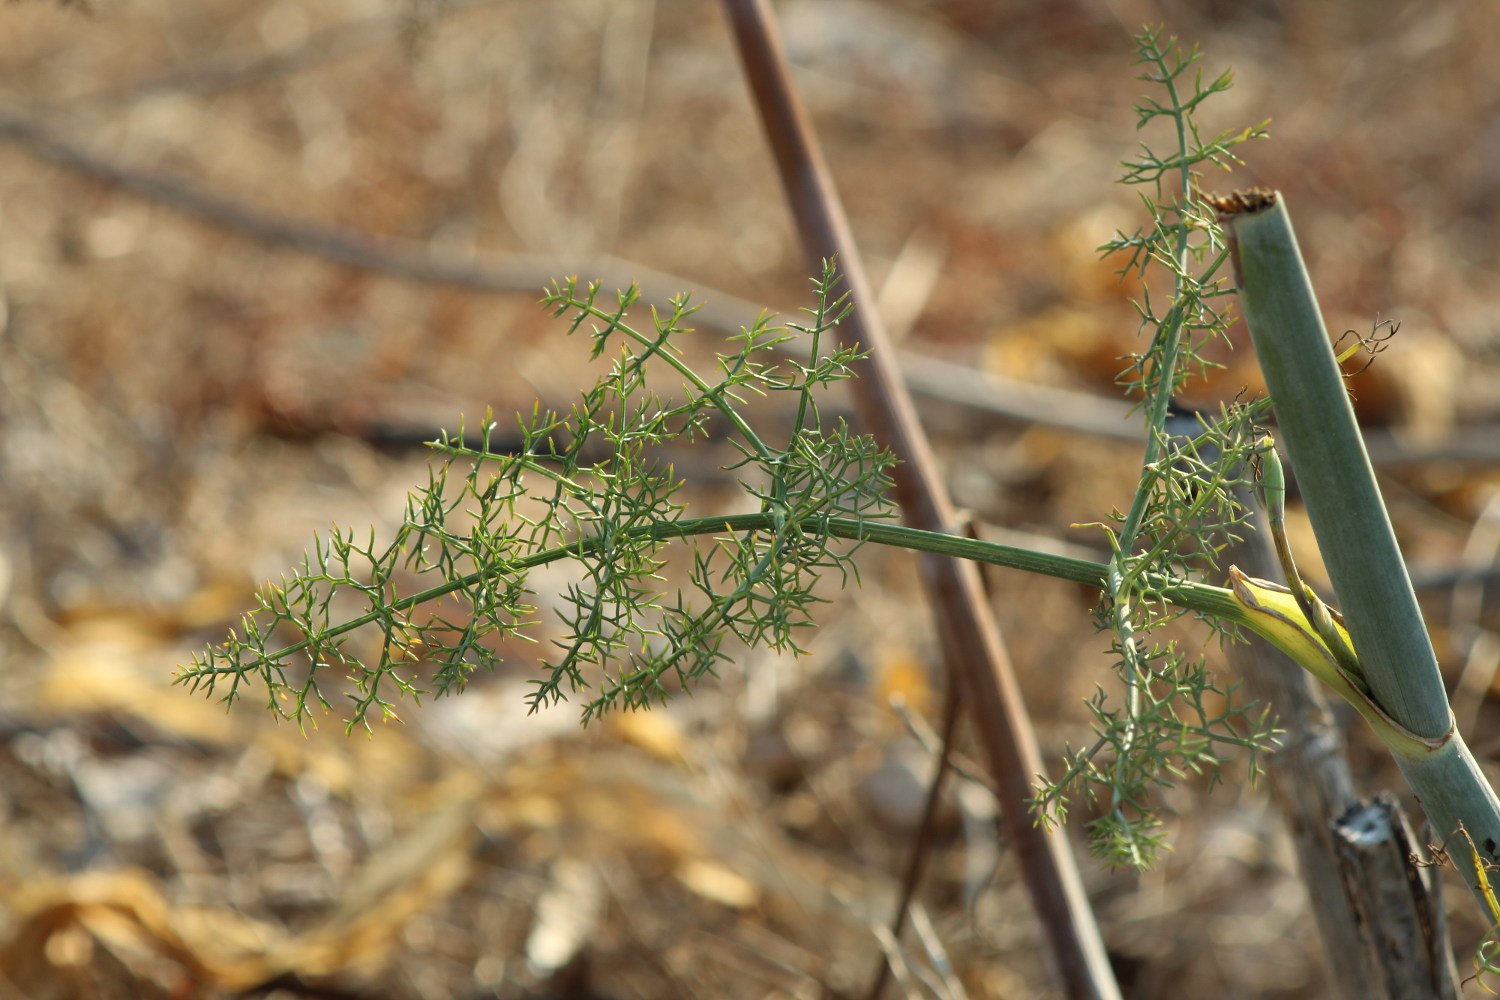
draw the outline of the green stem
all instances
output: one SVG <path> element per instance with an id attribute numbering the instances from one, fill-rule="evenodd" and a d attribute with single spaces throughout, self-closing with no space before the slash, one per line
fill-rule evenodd
<path id="1" fill-rule="evenodd" d="M 806 530 L 856 542 L 869 542 L 1035 573 L 1101 589 L 1106 586 L 1110 565 L 880 521 L 815 517 L 803 521 Z M 413 594 L 320 632 L 319 639 L 331 639 L 506 573 L 518 572 L 553 562 L 594 554 L 602 544 L 602 535 L 594 535 L 531 554 L 486 571 L 476 572 Z M 621 541 L 677 539 L 725 532 L 734 533 L 777 530 L 776 512 L 758 512 L 719 517 L 707 517 L 652 524 L 621 533 Z M 1248 617 L 1228 589 L 1184 580 L 1163 584 L 1162 598 L 1179 607 L 1239 624 L 1248 624 Z M 196 672 L 196 676 L 248 673 L 265 663 L 207 667 Z M 271 653 L 265 662 L 278 662 L 307 648 L 311 641 L 304 639 Z"/>
<path id="2" fill-rule="evenodd" d="M 1146 672 L 1136 642 L 1134 612 L 1127 588 L 1130 575 L 1125 570 L 1149 502 L 1153 472 L 1160 459 L 1165 437 L 1164 428 L 1173 389 L 1184 320 L 1182 297 L 1184 285 L 1192 279 L 1188 275 L 1189 230 L 1182 218 L 1183 207 L 1191 198 L 1192 175 L 1190 167 L 1186 115 L 1164 56 L 1158 52 L 1153 59 L 1161 73 L 1158 81 L 1166 87 L 1177 132 L 1178 151 L 1183 163 L 1179 171 L 1178 231 L 1174 251 L 1173 303 L 1158 329 L 1157 342 L 1152 348 L 1155 384 L 1145 383 L 1152 394 L 1148 401 L 1147 438 L 1143 456 L 1140 483 L 1118 535 L 1118 542 L 1110 564 L 1105 587 L 1111 607 L 1114 627 L 1119 637 L 1126 689 L 1126 729 L 1116 767 L 1123 768 L 1134 741 L 1135 723 L 1141 712 L 1142 675 Z M 1112 806 L 1120 807 L 1118 784 Z"/>
<path id="3" fill-rule="evenodd" d="M 640 345 L 646 347 L 649 355 L 660 358 L 682 376 L 705 398 L 709 400 L 740 433 L 759 458 L 769 463 L 773 457 L 771 451 L 739 412 L 719 395 L 717 388 L 711 386 L 689 366 L 669 350 L 662 350 L 662 344 L 649 338 L 622 322 L 620 317 L 600 309 L 588 301 L 579 299 L 575 296 L 566 301 L 567 305 L 591 317 L 607 323 Z"/>

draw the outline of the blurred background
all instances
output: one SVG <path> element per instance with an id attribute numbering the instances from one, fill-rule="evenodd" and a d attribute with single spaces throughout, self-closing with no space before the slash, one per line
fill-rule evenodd
<path id="1" fill-rule="evenodd" d="M 288 571 L 330 522 L 389 534 L 427 468 L 423 441 L 485 412 L 568 405 L 594 377 L 586 349 L 536 304 L 550 277 L 642 280 L 654 302 L 681 290 L 710 301 L 689 350 L 702 359 L 760 309 L 806 305 L 808 273 L 718 5 L 680 0 L 258 0 L 22 2 L 0 5 L 0 822 L 0 995 L 32 997 L 809 997 L 864 990 L 933 762 L 919 735 L 941 707 L 938 652 L 907 557 L 865 551 L 863 588 L 828 604 L 807 658 L 751 653 L 694 699 L 581 729 L 574 706 L 526 717 L 527 653 L 460 696 L 423 705 L 371 736 L 277 726 L 252 696 L 233 710 L 170 685 L 175 666 L 236 622 L 258 583 Z M 1135 344 L 1135 310 L 1096 246 L 1145 219 L 1135 193 L 1113 182 L 1137 144 L 1132 34 L 1149 22 L 1202 46 L 1206 75 L 1233 66 L 1237 85 L 1203 113 L 1210 131 L 1271 120 L 1271 138 L 1242 149 L 1247 167 L 1208 189 L 1264 184 L 1284 191 L 1332 330 L 1400 320 L 1401 336 L 1355 387 L 1360 416 L 1381 442 L 1383 483 L 1474 750 L 1495 758 L 1496 610 L 1458 568 L 1493 564 L 1500 522 L 1500 65 L 1491 55 L 1500 6 L 1451 2 L 982 2 L 967 0 L 791 0 L 776 4 L 787 46 L 892 331 L 908 354 L 1073 393 L 1045 411 L 996 416 L 929 392 L 920 402 L 957 500 L 986 526 L 1085 547 L 1101 539 L 1069 524 L 1098 520 L 1131 498 L 1139 447 L 1086 429 L 1124 420 L 1113 377 Z M 1144 876 L 1082 864 L 1128 997 L 1322 997 L 1319 948 L 1281 820 L 1264 793 L 1236 777 L 1210 792 L 1190 784 L 1164 795 L 1176 853 Z M 920 908 L 932 942 L 973 997 L 1052 997 L 1034 922 L 981 783 L 953 785 Z M 1088 592 L 1064 583 L 993 573 L 994 605 L 1049 760 L 1090 737 L 1083 699 L 1113 679 Z M 721 508 L 735 487 L 714 449 L 675 456 L 703 513 Z M 1209 405 L 1258 386 L 1244 350 L 1191 401 Z M 1365 791 L 1405 787 L 1360 731 L 1350 733 Z M 1448 893 L 1462 970 L 1481 930 L 1463 890 Z"/>

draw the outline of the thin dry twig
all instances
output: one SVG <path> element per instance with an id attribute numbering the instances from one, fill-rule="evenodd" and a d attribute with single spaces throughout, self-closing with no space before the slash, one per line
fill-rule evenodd
<path id="1" fill-rule="evenodd" d="M 591 259 L 564 258 L 546 254 L 510 253 L 477 265 L 470 255 L 448 253 L 411 242 L 376 238 L 274 216 L 176 178 L 120 164 L 60 137 L 40 122 L 10 111 L 0 111 L 0 139 L 44 160 L 88 176 L 149 201 L 271 247 L 292 249 L 347 266 L 402 279 L 464 288 L 482 292 L 537 293 L 560 274 L 585 273 L 607 285 L 627 286 L 639 282 L 645 300 L 663 305 L 681 289 L 680 278 L 607 255 Z M 698 321 L 715 328 L 736 330 L 763 307 L 726 295 L 718 295 L 695 315 Z"/>
<path id="2" fill-rule="evenodd" d="M 9 110 L 0 110 L 0 140 L 33 156 L 268 247 L 294 250 L 346 266 L 396 278 L 489 293 L 533 293 L 561 274 L 586 274 L 608 286 L 641 285 L 643 301 L 664 306 L 672 295 L 692 289 L 702 308 L 693 315 L 697 324 L 733 333 L 762 310 L 763 305 L 683 277 L 610 255 L 581 258 L 575 255 L 512 253 L 482 257 L 446 252 L 420 243 L 365 235 L 279 217 L 200 187 L 184 179 L 117 162 L 64 137 L 34 118 Z M 888 351 L 906 388 L 916 395 L 958 406 L 973 414 L 999 421 L 1046 425 L 1078 433 L 1131 443 L 1145 440 L 1141 428 L 1129 419 L 1133 408 L 1126 402 L 1093 394 L 1021 381 L 910 351 Z M 1372 462 L 1382 468 L 1436 461 L 1500 463 L 1500 431 L 1487 424 L 1460 431 L 1445 441 L 1413 447 L 1387 432 L 1372 431 L 1365 439 Z"/>
<path id="3" fill-rule="evenodd" d="M 950 674 L 963 691 L 1001 793 L 1001 833 L 1014 848 L 1056 966 L 1069 997 L 1106 998 L 1120 996 L 1103 944 L 1066 839 L 1050 836 L 1032 822 L 1028 805 L 1033 777 L 1043 770 L 1039 749 L 996 625 L 985 604 L 980 574 L 974 565 L 953 560 L 925 559 L 922 565 Z M 846 343 L 856 342 L 873 352 L 853 390 L 864 425 L 902 461 L 896 476 L 895 495 L 909 524 L 934 530 L 953 531 L 956 519 L 874 305 L 875 299 L 830 175 L 805 112 L 793 88 L 774 15 L 766 0 L 725 0 L 725 10 L 807 254 L 814 261 L 837 258 L 856 310 L 839 332 Z"/>
<path id="4" fill-rule="evenodd" d="M 901 698 L 892 698 L 891 705 L 908 732 L 926 752 L 936 759 L 945 754 L 942 735 L 917 714 Z M 990 778 L 984 774 L 979 764 L 949 746 L 946 753 L 949 768 L 958 776 L 982 790 L 992 798 L 998 798 L 998 792 Z"/>
<path id="5" fill-rule="evenodd" d="M 890 927 L 892 941 L 899 941 L 904 929 L 911 905 L 931 851 L 939 807 L 946 777 L 951 769 L 950 757 L 957 728 L 957 700 L 954 687 L 950 685 L 945 695 L 941 736 L 941 748 L 937 757 L 937 769 L 929 785 L 919 826 L 910 846 L 898 902 Z M 867 996 L 867 1000 L 880 1000 L 891 973 L 891 964 L 887 956 L 883 954 Z"/>

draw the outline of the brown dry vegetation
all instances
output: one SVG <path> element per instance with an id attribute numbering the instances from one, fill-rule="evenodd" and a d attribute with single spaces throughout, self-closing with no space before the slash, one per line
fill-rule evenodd
<path id="1" fill-rule="evenodd" d="M 519 646 L 508 670 L 365 736 L 346 738 L 335 720 L 303 736 L 246 702 L 231 712 L 169 685 L 174 664 L 224 632 L 260 580 L 284 572 L 328 522 L 390 528 L 425 464 L 419 441 L 467 416 L 568 402 L 590 377 L 585 351 L 534 304 L 548 267 L 584 273 L 602 257 L 681 276 L 681 284 L 786 308 L 803 302 L 807 275 L 717 6 L 680 0 L 327 0 L 134 0 L 60 6 L 35 0 L 0 6 L 0 678 L 0 995 L 34 997 L 347 996 L 804 997 L 863 988 L 879 953 L 869 924 L 886 920 L 928 757 L 890 706 L 894 696 L 934 718 L 937 656 L 907 558 L 867 552 L 864 590 L 837 595 L 806 659 L 751 654 L 693 700 L 581 730 L 570 708 L 524 717 L 529 651 Z M 1485 48 L 1500 30 L 1500 7 L 1456 2 L 996 4 L 966 0 L 803 0 L 778 4 L 793 61 L 883 301 L 910 349 L 1022 379 L 1106 395 L 1135 329 L 1127 297 L 1092 248 L 1141 219 L 1113 164 L 1134 147 L 1129 34 L 1148 21 L 1203 44 L 1209 72 L 1232 64 L 1238 86 L 1207 112 L 1210 129 L 1274 118 L 1240 179 L 1285 191 L 1332 327 L 1368 328 L 1377 314 L 1402 320 L 1402 337 L 1357 390 L 1363 418 L 1425 444 L 1500 417 L 1500 66 Z M 1136 998 L 1322 996 L 1317 944 L 1278 815 L 1262 793 L 1238 783 L 1168 793 L 1177 853 L 1145 876 L 1085 867 L 1127 994 Z M 958 501 L 990 524 L 1094 544 L 1069 523 L 1094 520 L 1130 497 L 1136 449 L 1042 426 L 995 424 L 933 401 L 925 409 Z M 971 998 L 1052 996 L 1027 904 L 981 788 L 965 782 L 952 798 L 921 906 Z M 1049 756 L 1087 737 L 1081 699 L 1107 677 L 1106 643 L 1089 628 L 1090 596 L 1068 585 L 995 573 L 994 604 Z M 1407 465 L 1385 477 L 1404 544 L 1418 570 L 1456 565 L 1466 545 L 1487 560 L 1499 479 L 1493 462 Z M 276 219 L 380 239 L 404 253 L 463 260 L 513 289 L 480 291 L 328 261 L 263 226 Z M 1483 616 L 1433 590 L 1429 607 L 1454 684 Z M 1476 753 L 1497 753 L 1482 648 L 1470 672 Z M 733 485 L 710 459 L 681 455 L 706 510 Z M 1241 357 L 1200 398 L 1231 396 L 1255 374 Z M 1461 948 L 1477 939 L 1468 899 L 1449 893 Z M 1396 776 L 1355 736 L 1370 791 Z M 37 126 L 95 158 L 67 159 Z"/>

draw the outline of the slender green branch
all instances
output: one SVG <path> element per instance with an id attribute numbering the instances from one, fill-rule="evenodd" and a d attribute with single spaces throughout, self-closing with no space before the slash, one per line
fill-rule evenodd
<path id="1" fill-rule="evenodd" d="M 1163 99 L 1147 98 L 1137 106 L 1138 128 L 1167 118 L 1175 141 L 1165 158 L 1143 143 L 1138 158 L 1124 163 L 1123 183 L 1141 186 L 1150 222 L 1132 235 L 1120 234 L 1100 249 L 1126 257 L 1120 274 L 1139 276 L 1144 286 L 1137 308 L 1148 345 L 1119 376 L 1129 391 L 1141 393 L 1147 431 L 1138 486 L 1125 512 L 1107 526 L 1112 556 L 1105 576 L 1101 621 L 1113 633 L 1116 668 L 1125 691 L 1123 711 L 1112 710 L 1102 696 L 1091 703 L 1100 739 L 1084 751 L 1069 753 L 1063 780 L 1042 784 L 1036 801 L 1059 819 L 1069 794 L 1078 791 L 1107 798 L 1109 813 L 1095 829 L 1094 843 L 1111 862 L 1147 867 L 1161 842 L 1147 793 L 1165 774 L 1202 768 L 1216 772 L 1215 744 L 1233 745 L 1238 724 L 1253 727 L 1258 746 L 1272 735 L 1240 712 L 1216 720 L 1202 698 L 1213 688 L 1200 657 L 1185 657 L 1171 644 L 1155 644 L 1151 634 L 1176 615 L 1160 611 L 1169 601 L 1158 589 L 1163 580 L 1217 568 L 1213 557 L 1245 517 L 1232 492 L 1257 407 L 1237 406 L 1206 426 L 1200 439 L 1185 443 L 1166 428 L 1173 396 L 1190 374 L 1212 367 L 1201 351 L 1209 340 L 1223 337 L 1229 317 L 1213 303 L 1227 293 L 1218 274 L 1225 259 L 1222 237 L 1198 190 L 1195 171 L 1205 164 L 1234 163 L 1232 147 L 1260 133 L 1258 128 L 1204 139 L 1193 116 L 1205 99 L 1229 87 L 1229 73 L 1206 84 L 1201 75 L 1187 76 L 1199 56 L 1150 29 L 1135 38 L 1144 81 L 1163 90 Z M 1149 278 L 1164 269 L 1171 290 L 1164 310 L 1153 299 Z M 1183 713 L 1196 720 L 1187 739 L 1178 737 Z"/>
<path id="2" fill-rule="evenodd" d="M 818 516 L 789 524 L 770 511 L 642 525 L 613 539 L 613 544 L 666 541 L 711 535 L 785 531 L 788 527 L 853 542 L 868 543 L 957 558 L 1044 576 L 1102 589 L 1106 584 L 1109 565 L 974 538 L 928 531 L 893 523 Z M 265 662 L 280 662 L 318 644 L 471 588 L 497 576 L 595 555 L 606 547 L 605 535 L 597 534 L 518 558 L 491 571 L 472 573 L 392 601 L 382 607 L 319 632 L 317 636 L 280 647 L 266 656 Z M 1162 597 L 1179 608 L 1237 624 L 1249 624 L 1249 620 L 1229 589 L 1185 580 L 1156 582 Z M 263 666 L 264 662 L 239 665 L 212 664 L 193 674 L 187 681 L 192 688 L 214 676 L 239 675 Z"/>
<path id="3" fill-rule="evenodd" d="M 659 357 L 685 379 L 702 397 L 711 401 L 716 409 L 730 422 L 760 459 L 770 460 L 771 452 L 738 409 L 724 397 L 724 386 L 711 386 L 678 356 L 668 343 L 669 334 L 679 329 L 680 321 L 693 313 L 684 296 L 673 299 L 674 315 L 669 323 L 661 324 L 658 338 L 650 339 L 624 322 L 625 311 L 638 299 L 638 289 L 622 294 L 617 312 L 609 313 L 593 304 L 600 286 L 592 285 L 585 297 L 577 296 L 575 282 L 556 283 L 543 301 L 559 315 L 572 309 L 579 314 L 574 326 L 587 317 L 607 323 L 606 327 L 596 333 L 596 356 L 600 354 L 610 333 L 617 331 L 648 350 L 631 360 L 637 369 L 651 357 Z M 761 328 L 757 325 L 744 335 L 751 338 Z"/>

